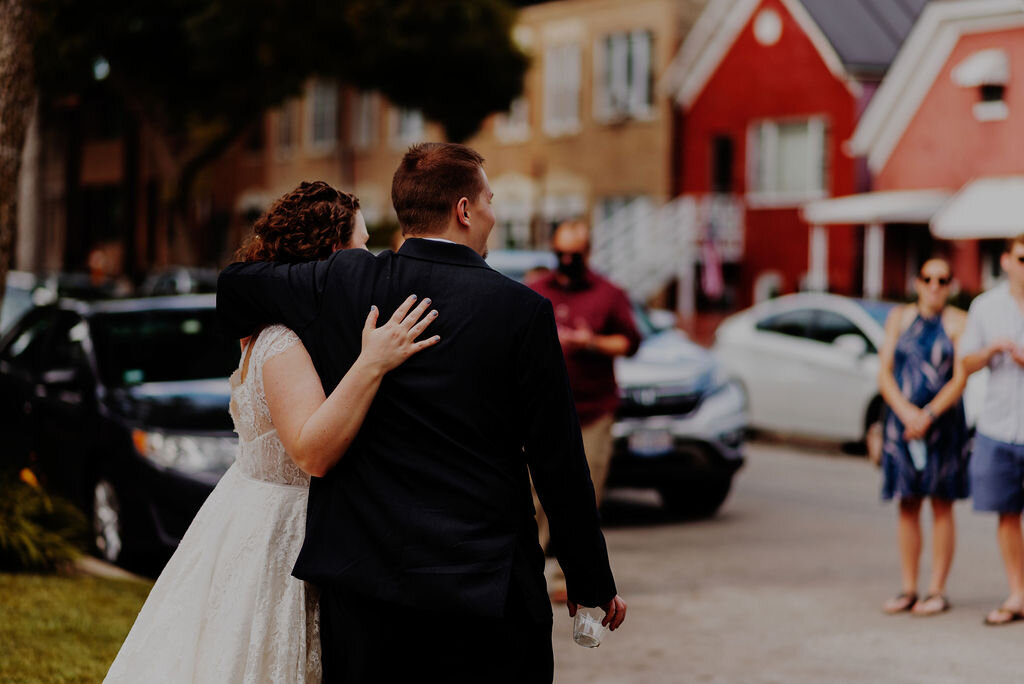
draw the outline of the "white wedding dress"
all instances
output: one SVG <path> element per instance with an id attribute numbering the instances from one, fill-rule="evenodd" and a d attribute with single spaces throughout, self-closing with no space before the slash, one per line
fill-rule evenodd
<path id="1" fill-rule="evenodd" d="M 303 539 L 309 478 L 287 455 L 271 421 L 263 386 L 263 363 L 301 341 L 290 329 L 271 325 L 254 340 L 245 379 L 241 379 L 245 356 L 231 379 L 231 413 L 239 439 L 238 456 L 203 505 L 151 591 L 104 682 L 229 683 L 241 682 L 308 683 L 321 681 L 321 669 L 317 601 L 314 588 L 290 575 Z"/>

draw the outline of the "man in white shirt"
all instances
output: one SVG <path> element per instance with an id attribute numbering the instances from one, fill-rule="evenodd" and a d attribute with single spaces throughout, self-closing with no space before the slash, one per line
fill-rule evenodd
<path id="1" fill-rule="evenodd" d="M 968 375 L 988 366 L 990 373 L 983 409 L 978 421 L 969 471 L 974 510 L 998 513 L 999 519 L 997 537 L 1011 593 L 1000 607 L 988 614 L 985 624 L 1000 625 L 1024 619 L 1024 538 L 1021 525 L 1021 514 L 1024 509 L 1024 234 L 1008 240 L 1000 263 L 1008 280 L 976 298 L 970 306 L 966 326 L 959 342 L 958 357 Z"/>

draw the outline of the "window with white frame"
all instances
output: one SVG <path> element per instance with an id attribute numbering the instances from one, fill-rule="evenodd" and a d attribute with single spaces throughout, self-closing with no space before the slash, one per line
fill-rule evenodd
<path id="1" fill-rule="evenodd" d="M 824 118 L 819 117 L 795 120 L 769 120 L 754 123 L 749 129 L 748 162 L 748 198 L 751 202 L 769 205 L 789 205 L 825 196 L 826 182 L 826 130 Z"/>
<path id="2" fill-rule="evenodd" d="M 359 150 L 367 150 L 372 148 L 377 138 L 377 125 L 379 113 L 379 98 L 376 93 L 368 92 L 361 92 L 355 95 L 350 123 L 351 127 L 351 138 L 353 146 Z"/>
<path id="3" fill-rule="evenodd" d="M 399 148 L 403 148 L 422 141 L 424 136 L 425 122 L 422 113 L 418 110 L 397 107 L 391 109 L 390 120 L 390 139 L 393 146 Z"/>
<path id="4" fill-rule="evenodd" d="M 646 30 L 635 30 L 628 32 L 618 32 L 596 40 L 594 52 L 594 100 L 595 118 L 601 121 L 613 121 L 628 118 L 646 118 L 652 115 L 653 72 L 652 67 L 652 33 Z"/>
<path id="5" fill-rule="evenodd" d="M 530 132 L 529 109 L 529 103 L 525 97 L 519 97 L 512 101 L 508 111 L 496 115 L 494 122 L 495 137 L 501 142 L 506 143 L 524 142 L 529 139 Z"/>
<path id="6" fill-rule="evenodd" d="M 288 157 L 292 155 L 295 146 L 297 117 L 296 113 L 297 103 L 293 100 L 288 100 L 277 112 L 275 140 L 276 153 L 280 157 Z"/>
<path id="7" fill-rule="evenodd" d="M 545 196 L 542 201 L 541 210 L 541 218 L 547 225 L 549 229 L 553 229 L 560 223 L 564 221 L 585 218 L 587 206 L 587 198 L 579 194 L 554 194 Z"/>
<path id="8" fill-rule="evenodd" d="M 545 52 L 544 63 L 544 130 L 548 135 L 556 136 L 574 133 L 579 130 L 579 114 L 581 58 L 579 43 L 568 42 L 548 47 Z"/>
<path id="9" fill-rule="evenodd" d="M 309 147 L 318 152 L 327 152 L 334 149 L 337 142 L 338 108 L 338 88 L 336 82 L 317 79 L 311 85 L 309 90 L 308 121 L 308 139 Z"/>
<path id="10" fill-rule="evenodd" d="M 519 197 L 506 197 L 498 204 L 495 212 L 496 216 L 496 224 L 503 247 L 512 249 L 517 248 L 521 249 L 531 247 L 531 222 L 533 208 L 525 198 Z"/>

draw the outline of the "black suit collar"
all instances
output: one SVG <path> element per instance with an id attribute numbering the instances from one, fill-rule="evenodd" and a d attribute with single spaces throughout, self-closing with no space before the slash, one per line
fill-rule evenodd
<path id="1" fill-rule="evenodd" d="M 419 259 L 455 265 L 482 268 L 491 268 L 484 259 L 470 247 L 459 244 L 419 238 L 408 238 L 398 250 L 398 255 Z"/>

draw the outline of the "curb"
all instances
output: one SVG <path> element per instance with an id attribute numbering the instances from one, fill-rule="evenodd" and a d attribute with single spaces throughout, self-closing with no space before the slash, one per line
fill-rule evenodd
<path id="1" fill-rule="evenodd" d="M 84 555 L 76 559 L 74 563 L 76 570 L 84 574 L 97 577 L 110 579 L 136 581 L 141 582 L 151 582 L 151 580 L 135 574 L 101 560 L 92 556 Z"/>

